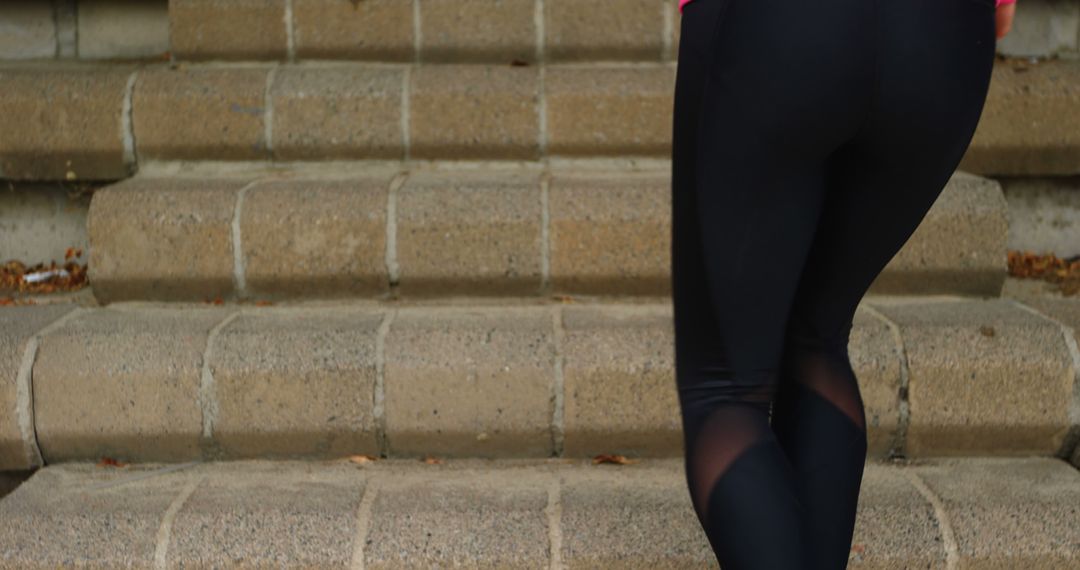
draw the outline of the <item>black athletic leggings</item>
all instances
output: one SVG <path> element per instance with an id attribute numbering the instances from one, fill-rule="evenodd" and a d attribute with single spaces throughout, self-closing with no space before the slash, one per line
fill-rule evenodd
<path id="1" fill-rule="evenodd" d="M 683 11 L 674 104 L 672 186 L 672 275 L 677 383 L 684 430 L 686 477 L 694 507 L 723 570 L 841 569 L 847 565 L 867 447 L 864 407 L 846 349 L 855 309 L 871 283 L 912 234 L 953 173 L 974 134 L 989 84 L 995 49 L 994 0 L 693 0 Z"/>

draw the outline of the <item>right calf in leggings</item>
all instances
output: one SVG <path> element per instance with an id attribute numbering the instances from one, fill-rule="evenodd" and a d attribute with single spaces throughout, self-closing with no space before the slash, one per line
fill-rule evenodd
<path id="1" fill-rule="evenodd" d="M 683 11 L 675 91 L 672 169 L 672 268 L 677 382 L 684 434 L 686 479 L 695 511 L 723 569 L 840 569 L 847 565 L 867 447 L 865 411 L 847 349 L 856 307 L 872 282 L 913 233 L 953 173 L 973 135 L 989 83 L 995 43 L 993 0 L 936 0 L 932 2 L 753 0 L 692 0 Z"/>

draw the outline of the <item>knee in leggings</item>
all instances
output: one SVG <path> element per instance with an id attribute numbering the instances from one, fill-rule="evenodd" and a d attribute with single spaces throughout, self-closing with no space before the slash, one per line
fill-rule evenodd
<path id="1" fill-rule="evenodd" d="M 695 507 L 702 517 L 707 517 L 709 496 L 720 478 L 731 466 L 733 462 L 755 445 L 776 439 L 768 424 L 769 408 L 777 390 L 776 371 L 753 379 L 763 382 L 752 384 L 734 384 L 727 382 L 720 386 L 706 382 L 696 387 L 698 391 L 688 390 L 683 392 L 687 437 L 688 475 Z M 741 380 L 746 381 L 747 377 L 742 375 Z"/>
<path id="2" fill-rule="evenodd" d="M 848 345 L 852 323 L 849 319 L 838 331 L 828 334 L 822 334 L 797 316 L 792 316 L 787 333 L 782 377 L 789 381 L 793 381 L 813 391 L 844 413 L 859 429 L 865 431 L 865 412 L 857 380 L 848 355 Z"/>

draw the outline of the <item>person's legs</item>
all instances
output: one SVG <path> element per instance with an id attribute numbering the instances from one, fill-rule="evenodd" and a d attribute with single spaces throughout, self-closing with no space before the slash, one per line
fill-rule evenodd
<path id="1" fill-rule="evenodd" d="M 848 560 L 867 445 L 863 404 L 847 352 L 848 337 L 856 307 L 872 282 L 913 233 L 954 172 L 974 133 L 988 89 L 994 51 L 993 0 L 914 0 L 902 2 L 876 1 L 875 88 L 873 103 L 858 134 L 827 160 L 826 190 L 818 227 L 792 304 L 781 381 L 772 416 L 773 429 L 797 473 L 798 495 L 805 510 L 804 529 L 808 568 L 844 568 Z"/>
<path id="2" fill-rule="evenodd" d="M 805 568 L 804 506 L 798 496 L 797 474 L 769 425 L 769 409 L 778 384 L 790 306 L 818 224 L 826 188 L 827 156 L 853 135 L 868 107 L 871 84 L 868 22 L 873 10 L 866 0 L 831 0 L 819 4 L 790 0 L 695 0 L 684 8 L 675 97 L 672 194 L 672 271 L 676 337 L 676 376 L 683 420 L 687 482 L 696 512 L 724 570 Z"/>

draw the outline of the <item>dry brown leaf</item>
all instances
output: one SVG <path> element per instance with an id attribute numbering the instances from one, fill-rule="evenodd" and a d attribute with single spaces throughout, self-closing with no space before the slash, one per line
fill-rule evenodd
<path id="1" fill-rule="evenodd" d="M 1080 294 L 1080 256 L 1065 259 L 1059 258 L 1051 253 L 1039 254 L 1029 251 L 1014 251 L 1008 251 L 1008 274 L 1015 277 L 1026 278 L 1038 278 L 1056 285 L 1065 296 Z"/>
<path id="2" fill-rule="evenodd" d="M 372 462 L 377 461 L 377 458 L 369 455 L 352 455 L 348 457 L 349 461 L 353 463 L 363 465 Z"/>
<path id="3" fill-rule="evenodd" d="M 47 264 L 41 263 L 31 266 L 17 260 L 7 260 L 0 268 L 0 290 L 11 290 L 19 293 L 44 294 L 65 291 L 72 291 L 80 289 L 87 284 L 87 266 L 70 260 L 59 267 L 54 261 Z M 29 282 L 25 280 L 25 275 L 60 270 L 64 270 L 68 275 L 58 274 L 36 282 Z M 77 257 L 81 254 L 81 250 L 69 248 L 67 253 Z"/>
<path id="4" fill-rule="evenodd" d="M 100 467 L 123 467 L 127 465 L 127 463 L 118 460 L 110 457 L 102 457 L 100 461 L 96 464 Z"/>
<path id="5" fill-rule="evenodd" d="M 593 457 L 593 464 L 609 463 L 622 465 L 636 463 L 640 460 L 626 458 L 624 455 L 608 454 L 601 454 Z"/>
<path id="6" fill-rule="evenodd" d="M 441 464 L 442 462 L 443 461 L 435 457 L 428 455 L 423 458 L 423 461 L 427 464 Z"/>

